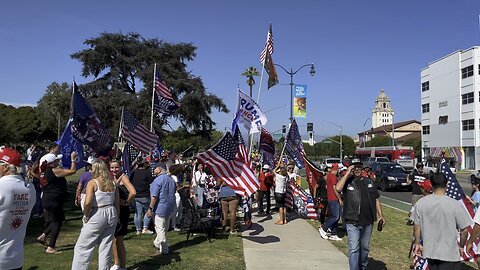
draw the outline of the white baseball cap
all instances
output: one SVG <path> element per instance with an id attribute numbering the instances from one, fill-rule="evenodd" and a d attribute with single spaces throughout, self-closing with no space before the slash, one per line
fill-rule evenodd
<path id="1" fill-rule="evenodd" d="M 54 162 L 54 161 L 62 159 L 63 155 L 59 154 L 60 155 L 55 155 L 51 153 L 49 153 L 45 155 L 40 159 L 40 165 L 44 163 L 46 160 L 47 164 Z"/>

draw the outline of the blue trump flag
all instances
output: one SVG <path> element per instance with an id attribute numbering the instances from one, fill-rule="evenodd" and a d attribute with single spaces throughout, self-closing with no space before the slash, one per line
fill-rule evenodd
<path id="1" fill-rule="evenodd" d="M 70 168 L 71 164 L 71 158 L 70 156 L 71 152 L 76 151 L 78 155 L 76 162 L 76 168 L 77 170 L 86 166 L 85 156 L 83 149 L 83 144 L 73 137 L 71 130 L 72 119 L 70 118 L 61 137 L 57 142 L 60 147 L 61 154 L 63 155 L 62 159 L 62 163 L 63 167 Z"/>
<path id="2" fill-rule="evenodd" d="M 90 149 L 94 153 L 98 156 L 102 155 L 106 155 L 113 145 L 113 139 L 107 130 L 96 115 L 96 114 L 85 99 L 76 89 L 77 87 L 75 83 L 73 85 L 74 90 L 73 93 L 72 111 L 73 111 L 71 127 L 73 136 Z"/>
<path id="3" fill-rule="evenodd" d="M 297 167 L 299 168 L 303 168 L 304 166 L 304 152 L 303 143 L 301 139 L 296 121 L 293 119 L 286 139 L 285 148 L 286 152 L 292 157 L 295 162 Z"/>

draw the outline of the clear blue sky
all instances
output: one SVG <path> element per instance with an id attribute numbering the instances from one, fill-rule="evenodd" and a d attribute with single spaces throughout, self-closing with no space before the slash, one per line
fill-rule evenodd
<path id="1" fill-rule="evenodd" d="M 370 117 L 375 98 L 383 87 L 391 100 L 396 122 L 413 119 L 420 120 L 420 70 L 435 60 L 454 51 L 480 45 L 479 16 L 480 0 L 448 1 L 420 1 L 416 0 L 394 1 L 224 1 L 115 1 L 111 0 L 93 1 L 21 1 L 6 1 L 0 10 L 0 102 L 10 104 L 36 104 L 51 82 L 71 82 L 74 76 L 81 84 L 93 78 L 81 78 L 81 64 L 68 55 L 85 48 L 83 41 L 102 32 L 137 32 L 146 38 L 156 38 L 170 42 L 191 42 L 198 47 L 196 59 L 188 64 L 188 70 L 202 78 L 208 91 L 222 98 L 231 111 L 235 111 L 237 85 L 247 93 L 246 79 L 241 74 L 247 66 L 254 66 L 261 70 L 259 55 L 264 45 L 269 23 L 273 23 L 273 30 L 275 45 L 274 62 L 288 68 L 297 68 L 307 63 L 315 63 L 316 75 L 310 78 L 307 67 L 294 76 L 294 83 L 308 85 L 307 118 L 297 120 L 301 126 L 314 121 L 316 135 L 334 135 L 338 128 L 324 121 L 329 121 L 342 126 L 344 134 L 353 135 L 363 130 L 364 121 Z M 278 69 L 280 84 L 267 91 L 265 77 L 259 105 L 266 111 L 289 104 L 289 75 Z M 272 132 L 288 122 L 289 108 L 281 108 L 269 112 L 267 128 Z M 231 115 L 215 113 L 212 117 L 221 131 L 231 123 Z M 256 97 L 260 80 L 258 76 L 254 92 Z M 306 134 L 305 127 L 301 127 L 301 133 Z"/>

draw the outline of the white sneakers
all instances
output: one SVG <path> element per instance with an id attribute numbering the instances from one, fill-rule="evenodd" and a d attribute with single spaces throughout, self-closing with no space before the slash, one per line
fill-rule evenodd
<path id="1" fill-rule="evenodd" d="M 331 235 L 333 236 L 328 237 L 328 240 L 338 241 L 342 241 L 343 240 L 336 235 Z"/>
<path id="2" fill-rule="evenodd" d="M 149 230 L 145 228 L 144 228 L 142 232 L 142 234 L 154 234 L 154 232 Z"/>
<path id="3" fill-rule="evenodd" d="M 320 234 L 323 239 L 327 240 L 329 238 L 327 234 L 328 233 L 324 231 L 322 227 L 321 227 L 318 229 Z"/>
<path id="4" fill-rule="evenodd" d="M 325 232 L 321 226 L 318 230 L 322 238 L 326 240 L 338 241 L 342 241 L 343 240 L 336 235 L 330 235 L 330 237 L 328 232 L 327 234 L 326 230 Z"/>

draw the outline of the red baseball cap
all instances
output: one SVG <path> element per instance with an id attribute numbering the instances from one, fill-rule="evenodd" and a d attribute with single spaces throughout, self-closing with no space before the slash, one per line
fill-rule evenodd
<path id="1" fill-rule="evenodd" d="M 0 152 L 0 162 L 6 163 L 9 164 L 16 166 L 20 166 L 21 164 L 21 156 L 19 152 L 13 149 L 9 148 L 3 148 Z"/>
<path id="2" fill-rule="evenodd" d="M 338 163 L 333 163 L 331 167 L 331 169 L 336 170 L 338 170 L 339 166 Z"/>

